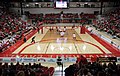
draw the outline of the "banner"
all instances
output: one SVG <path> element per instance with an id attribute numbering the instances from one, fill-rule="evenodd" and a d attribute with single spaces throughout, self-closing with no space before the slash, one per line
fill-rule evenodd
<path id="1" fill-rule="evenodd" d="M 0 62 L 8 62 L 6 63 L 11 62 L 16 62 L 16 58 L 14 57 L 0 57 Z"/>
<path id="2" fill-rule="evenodd" d="M 46 62 L 46 59 L 44 58 L 37 58 L 37 62 Z"/>
<path id="3" fill-rule="evenodd" d="M 37 62 L 50 62 L 51 63 L 52 62 L 53 63 L 57 61 L 57 59 L 55 58 L 46 58 L 42 57 L 44 58 L 37 58 Z"/>
<path id="4" fill-rule="evenodd" d="M 38 60 L 35 58 L 22 58 L 21 57 L 20 62 L 36 62 Z"/>
<path id="5" fill-rule="evenodd" d="M 37 62 L 51 62 L 49 63 L 53 62 L 51 63 L 57 62 L 57 58 L 46 58 L 42 57 L 44 58 L 37 58 Z M 76 62 L 77 58 L 75 56 L 74 58 L 72 57 L 65 58 L 61 57 L 63 63 L 66 62 Z"/>
<path id="6" fill-rule="evenodd" d="M 63 62 L 76 62 L 77 60 L 77 58 L 75 57 L 66 57 L 68 58 L 64 58 Z"/>
<path id="7" fill-rule="evenodd" d="M 36 58 L 23 58 L 9 57 L 0 57 L 0 62 L 9 62 L 7 63 L 12 62 L 29 62 L 27 63 L 34 62 L 45 62 L 52 63 L 56 63 L 58 58 L 47 58 L 43 57 L 39 58 L 40 57 Z M 64 58 L 66 57 L 61 57 L 63 63 L 66 62 L 71 62 L 75 63 L 77 59 L 76 57 L 70 57 Z"/>
<path id="8" fill-rule="evenodd" d="M 57 59 L 55 58 L 47 58 L 46 61 L 49 62 L 57 62 Z"/>

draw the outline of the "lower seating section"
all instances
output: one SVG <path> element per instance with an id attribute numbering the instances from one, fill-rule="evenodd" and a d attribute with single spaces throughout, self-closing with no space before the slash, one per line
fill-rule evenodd
<path id="1" fill-rule="evenodd" d="M 54 68 L 52 67 L 49 68 L 41 65 L 41 63 L 37 64 L 35 63 L 32 65 L 31 63 L 27 64 L 21 63 L 23 64 L 17 63 L 16 64 L 10 63 L 10 65 L 7 64 L 9 63 L 2 63 L 4 64 L 0 63 L 0 76 L 53 76 L 54 70 Z"/>
<path id="2" fill-rule="evenodd" d="M 34 27 L 32 25 L 22 20 L 19 16 L 14 13 L 10 12 L 6 11 L 8 12 L 1 10 L 0 11 L 0 18 L 1 16 L 0 23 L 0 52 L 1 52 L 5 50 L 14 44 L 19 40 L 21 40 L 23 36 L 25 36 L 26 33 L 30 32 L 30 30 Z"/>
<path id="3" fill-rule="evenodd" d="M 115 62 L 111 62 L 107 63 L 106 62 L 102 63 L 95 61 L 97 62 L 86 62 L 86 61 L 85 57 L 84 59 L 82 59 L 78 62 L 72 65 L 71 65 L 65 69 L 65 76 L 120 76 L 120 64 L 116 64 Z"/>

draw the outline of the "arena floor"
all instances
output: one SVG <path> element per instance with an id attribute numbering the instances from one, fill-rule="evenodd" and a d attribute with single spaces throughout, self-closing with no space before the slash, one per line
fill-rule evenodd
<path id="1" fill-rule="evenodd" d="M 26 41 L 28 42 L 19 41 L 13 46 L 9 48 L 9 49 L 4 52 L 0 54 L 0 56 L 5 57 L 14 57 L 18 56 L 23 57 L 53 57 L 55 58 L 59 56 L 59 55 L 63 55 L 65 57 L 80 57 L 80 55 L 84 55 L 83 56 L 88 58 L 93 57 L 103 57 L 108 56 L 106 57 L 120 56 L 120 53 L 118 49 L 116 49 L 108 43 L 106 43 L 102 40 L 96 36 L 92 35 L 88 32 L 87 33 L 87 30 L 85 34 L 80 34 L 80 27 L 75 27 L 73 30 L 72 27 L 67 27 L 64 37 L 61 37 L 59 33 L 58 31 L 57 33 L 56 27 L 53 27 L 53 30 L 49 31 L 50 27 L 49 26 L 45 26 L 44 28 L 43 26 L 43 34 L 41 34 L 41 29 L 39 33 L 38 34 L 37 30 L 33 31 L 26 36 L 28 40 Z M 36 36 L 35 39 L 35 43 L 31 43 L 31 41 L 34 36 Z M 73 39 L 72 34 L 75 33 L 76 35 L 76 40 Z M 64 27 L 61 26 L 62 30 Z"/>
<path id="2" fill-rule="evenodd" d="M 53 28 L 55 29 L 51 31 L 50 32 L 49 27 L 44 27 L 44 31 L 43 31 L 44 33 L 43 34 L 39 33 L 36 32 L 32 37 L 27 40 L 28 41 L 24 43 L 13 52 L 12 51 L 12 56 L 18 55 L 22 57 L 41 57 L 45 56 L 50 57 L 55 57 L 59 55 L 63 55 L 69 57 L 79 57 L 80 55 L 81 54 L 85 56 L 85 57 L 100 56 L 101 56 L 101 57 L 106 55 L 109 56 L 114 56 L 114 54 L 113 54 L 107 49 L 101 44 L 96 40 L 89 34 L 86 31 L 86 34 L 80 34 L 80 28 L 71 29 L 71 27 L 67 27 L 67 29 L 65 33 L 64 37 L 61 38 L 61 37 L 55 28 Z M 34 36 L 36 36 L 35 41 L 35 43 L 31 43 L 31 38 Z M 74 33 L 76 34 L 76 39 L 75 41 L 72 37 L 73 32 Z"/>

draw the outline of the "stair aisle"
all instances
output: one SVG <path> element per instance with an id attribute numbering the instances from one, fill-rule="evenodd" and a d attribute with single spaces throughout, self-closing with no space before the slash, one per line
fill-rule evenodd
<path id="1" fill-rule="evenodd" d="M 65 72 L 64 71 L 67 67 L 63 67 L 63 72 L 62 72 L 62 66 L 59 66 L 55 68 L 55 70 L 53 76 L 65 76 Z M 62 74 L 63 73 L 63 74 Z"/>

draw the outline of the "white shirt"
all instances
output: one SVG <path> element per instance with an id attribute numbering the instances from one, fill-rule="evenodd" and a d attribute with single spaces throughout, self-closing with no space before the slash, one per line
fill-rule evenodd
<path id="1" fill-rule="evenodd" d="M 59 31 L 62 31 L 61 27 L 60 29 L 59 27 Z"/>
<path id="2" fill-rule="evenodd" d="M 74 35 L 73 33 L 73 37 L 76 37 L 75 33 Z"/>
<path id="3" fill-rule="evenodd" d="M 66 28 L 62 29 L 65 31 L 66 31 Z"/>
<path id="4" fill-rule="evenodd" d="M 64 36 L 64 32 L 61 32 L 60 35 L 63 36 Z"/>

